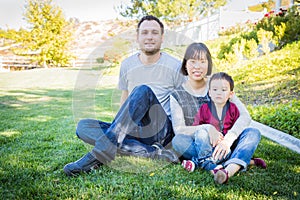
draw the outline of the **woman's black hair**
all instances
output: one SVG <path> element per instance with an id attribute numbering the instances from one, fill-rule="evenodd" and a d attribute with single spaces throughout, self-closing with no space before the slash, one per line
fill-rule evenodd
<path id="1" fill-rule="evenodd" d="M 186 66 L 187 62 L 187 60 L 192 59 L 201 59 L 201 57 L 203 54 L 204 53 L 208 62 L 208 70 L 206 75 L 211 75 L 213 66 L 212 61 L 211 54 L 207 46 L 203 43 L 191 43 L 187 48 L 182 62 L 181 71 L 183 75 L 187 76 L 188 74 Z"/>

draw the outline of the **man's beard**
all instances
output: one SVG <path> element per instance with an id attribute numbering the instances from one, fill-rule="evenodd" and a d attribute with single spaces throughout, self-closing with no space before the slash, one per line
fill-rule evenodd
<path id="1" fill-rule="evenodd" d="M 145 49 L 141 49 L 143 53 L 149 56 L 153 55 L 159 52 L 160 50 L 160 48 L 156 48 L 149 50 Z"/>

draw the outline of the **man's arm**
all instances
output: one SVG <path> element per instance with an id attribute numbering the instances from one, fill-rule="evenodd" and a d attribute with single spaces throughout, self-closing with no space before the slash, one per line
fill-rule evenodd
<path id="1" fill-rule="evenodd" d="M 121 107 L 128 97 L 128 90 L 122 90 L 120 101 L 120 107 Z"/>

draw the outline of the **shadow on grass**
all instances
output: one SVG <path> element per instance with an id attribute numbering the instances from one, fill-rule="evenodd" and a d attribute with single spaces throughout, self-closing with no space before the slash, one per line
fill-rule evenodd
<path id="1" fill-rule="evenodd" d="M 267 170 L 256 168 L 251 168 L 246 172 L 242 172 L 231 178 L 228 184 L 219 186 L 214 184 L 212 175 L 202 170 L 197 170 L 193 173 L 188 173 L 178 165 L 169 165 L 162 169 L 147 173 L 130 173 L 114 169 L 108 166 L 104 166 L 90 174 L 83 174 L 76 178 L 66 177 L 62 170 L 64 165 L 79 158 L 87 152 L 89 147 L 83 144 L 75 135 L 76 121 L 74 120 L 72 103 L 73 91 L 69 90 L 13 90 L 9 91 L 0 91 L 1 112 L 0 117 L 1 122 L 0 127 L 0 155 L 0 196 L 4 199 L 64 199 L 68 198 L 79 199 L 146 199 L 150 198 L 157 199 L 275 199 L 299 199 L 300 163 L 300 155 L 263 138 L 254 156 L 266 159 L 268 166 Z M 108 97 L 115 95 L 114 89 L 102 89 L 96 91 L 95 100 L 96 107 L 90 112 L 96 112 L 99 119 L 111 120 L 114 113 L 114 107 Z M 156 161 L 146 161 L 142 159 L 132 158 L 130 162 L 134 162 L 135 172 L 151 165 L 155 165 Z M 125 162 L 127 158 L 118 158 L 116 162 Z"/>

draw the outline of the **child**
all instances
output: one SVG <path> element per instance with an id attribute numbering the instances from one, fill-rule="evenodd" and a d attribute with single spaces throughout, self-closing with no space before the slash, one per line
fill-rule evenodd
<path id="1" fill-rule="evenodd" d="M 212 125 L 220 132 L 225 136 L 228 130 L 230 130 L 240 114 L 238 109 L 235 104 L 230 102 L 229 100 L 233 95 L 234 82 L 231 76 L 223 72 L 213 74 L 209 82 L 209 94 L 211 101 L 202 105 L 195 116 L 193 125 L 210 124 Z M 195 134 L 195 140 L 196 148 L 198 152 L 198 157 L 193 157 L 192 160 L 185 160 L 181 163 L 185 169 L 191 172 L 196 168 L 202 168 L 208 170 L 212 170 L 216 168 L 218 163 L 220 163 L 225 160 L 228 156 L 230 152 L 225 152 L 228 154 L 224 158 L 214 159 L 212 155 L 214 148 L 211 144 L 209 134 L 206 129 L 200 129 Z M 224 138 L 222 138 L 218 141 L 220 141 Z"/>

